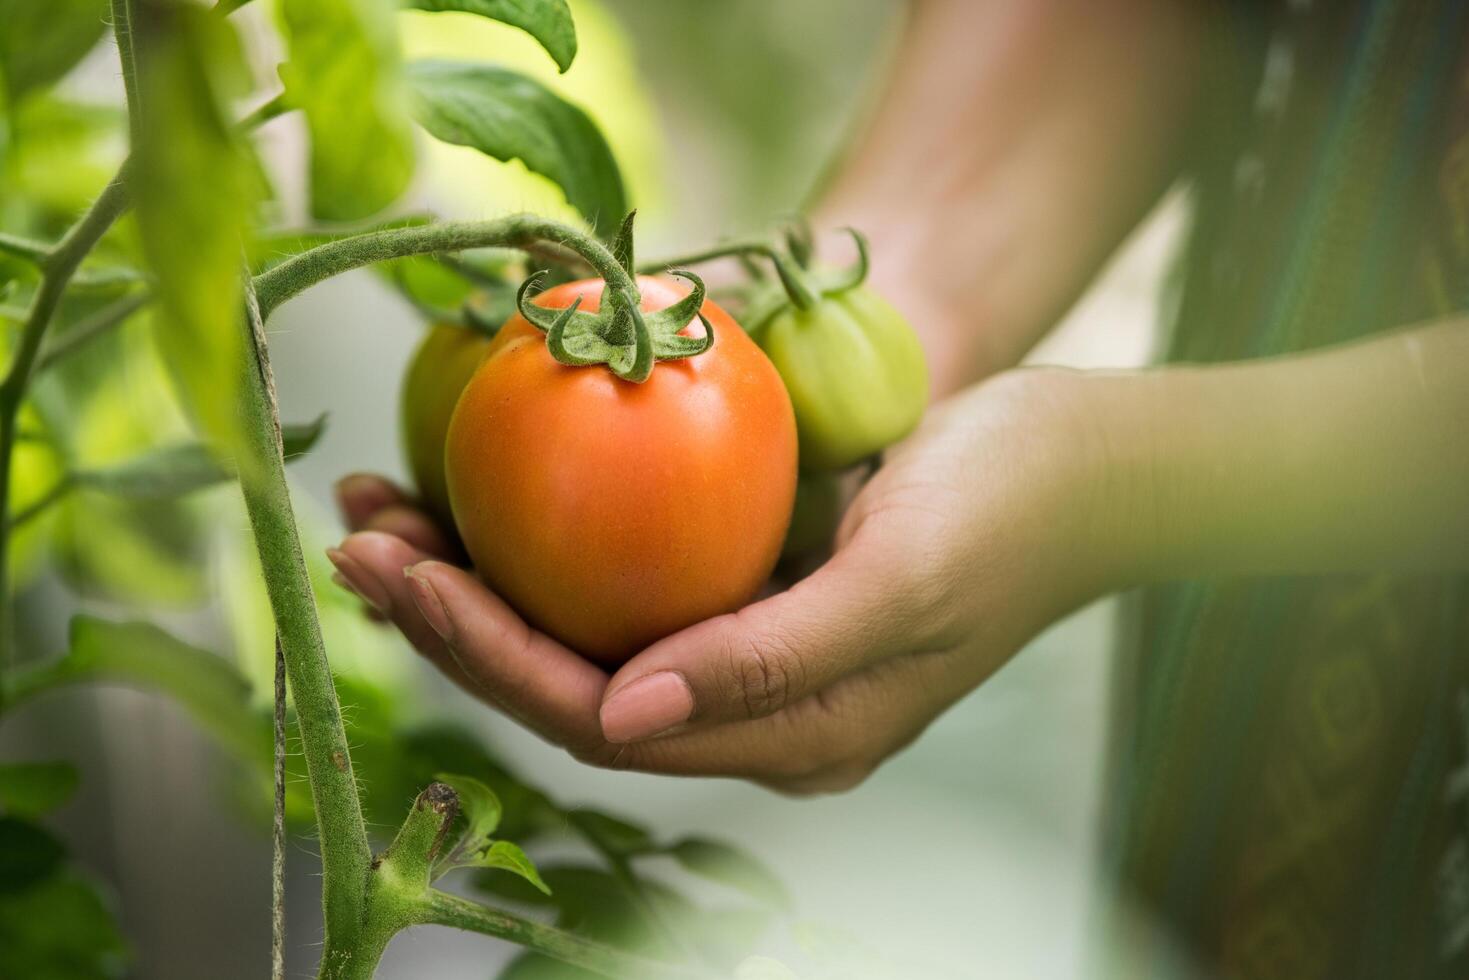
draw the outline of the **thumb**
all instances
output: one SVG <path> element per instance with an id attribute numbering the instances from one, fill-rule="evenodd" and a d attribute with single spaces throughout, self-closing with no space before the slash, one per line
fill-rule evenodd
<path id="1" fill-rule="evenodd" d="M 913 635 L 900 571 L 902 564 L 878 535 L 858 534 L 826 564 L 792 588 L 739 611 L 701 622 L 655 643 L 623 666 L 611 679 L 601 705 L 600 718 L 604 737 L 611 742 L 632 742 L 665 732 L 766 716 L 820 690 L 849 673 L 903 651 Z"/>

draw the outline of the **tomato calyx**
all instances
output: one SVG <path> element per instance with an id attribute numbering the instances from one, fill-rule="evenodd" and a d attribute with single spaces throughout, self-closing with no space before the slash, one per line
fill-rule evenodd
<path id="1" fill-rule="evenodd" d="M 604 365 L 622 380 L 638 383 L 648 380 L 656 362 L 694 357 L 708 350 L 714 343 L 713 327 L 701 311 L 707 290 L 699 276 L 687 271 L 670 272 L 691 282 L 691 290 L 685 297 L 663 309 L 649 313 L 641 312 L 639 297 L 630 290 L 605 287 L 598 313 L 581 311 L 579 298 L 564 309 L 547 308 L 530 302 L 530 289 L 538 284 L 543 273 L 536 272 L 523 283 L 517 293 L 516 306 L 523 317 L 546 335 L 547 350 L 558 362 L 570 366 Z M 679 332 L 697 317 L 705 329 L 702 337 L 681 336 Z"/>

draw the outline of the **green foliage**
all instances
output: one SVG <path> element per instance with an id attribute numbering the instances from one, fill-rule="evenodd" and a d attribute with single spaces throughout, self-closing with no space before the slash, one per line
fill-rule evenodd
<path id="1" fill-rule="evenodd" d="M 280 69 L 287 102 L 305 112 L 311 143 L 310 174 L 312 212 L 318 218 L 331 221 L 354 221 L 382 210 L 404 191 L 412 174 L 414 161 L 411 130 L 398 83 L 399 66 L 391 3 L 387 0 L 283 0 L 279 10 L 291 57 Z"/>
<path id="2" fill-rule="evenodd" d="M 32 822 L 13 816 L 0 816 L 0 895 L 22 891 L 49 876 L 59 867 L 65 856 L 65 848 L 51 834 Z"/>
<path id="3" fill-rule="evenodd" d="M 71 479 L 77 486 L 128 499 L 156 499 L 180 496 L 232 478 L 234 469 L 221 461 L 203 443 L 190 443 L 161 448 L 112 466 L 81 470 L 72 474 Z M 282 426 L 282 438 L 285 456 L 288 460 L 307 453 L 324 431 L 325 415 L 308 424 Z"/>
<path id="4" fill-rule="evenodd" d="M 686 870 L 738 890 L 764 905 L 779 909 L 787 909 L 790 905 L 790 896 L 781 881 L 747 853 L 724 843 L 703 838 L 691 837 L 676 843 L 666 850 Z"/>
<path id="5" fill-rule="evenodd" d="M 69 649 L 62 658 L 13 672 L 6 701 L 13 704 L 60 685 L 85 681 L 118 683 L 166 693 L 184 707 L 196 723 L 240 758 L 258 758 L 269 741 L 269 721 L 249 706 L 250 685 L 232 664 L 209 652 L 184 643 L 155 625 L 143 622 L 115 622 L 79 615 L 72 620 Z"/>
<path id="6" fill-rule="evenodd" d="M 446 142 L 473 147 L 498 160 L 520 159 L 530 171 L 549 177 L 562 188 L 569 203 L 591 222 L 600 236 L 611 237 L 628 209 L 620 173 L 604 137 L 587 115 L 533 79 L 489 65 L 440 61 L 422 61 L 409 64 L 407 74 L 415 116 L 430 134 Z"/>
<path id="7" fill-rule="evenodd" d="M 238 43 L 229 24 L 198 6 L 156 0 L 143 4 L 135 31 L 138 47 L 138 97 L 143 109 L 134 124 L 138 141 L 128 176 L 136 201 L 137 222 L 163 314 L 158 321 L 159 347 L 188 409 L 214 445 L 234 454 L 242 441 L 237 404 L 244 347 L 240 328 L 242 244 L 248 237 L 251 210 L 260 193 L 256 167 L 247 148 L 237 138 L 225 108 L 228 83 L 241 81 L 244 73 Z"/>
<path id="8" fill-rule="evenodd" d="M 456 11 L 481 15 L 524 30 L 538 41 L 556 63 L 562 73 L 570 67 L 577 51 L 577 39 L 570 10 L 565 0 L 406 0 L 406 7 L 435 12 Z"/>
<path id="9" fill-rule="evenodd" d="M 456 868 L 468 867 L 505 870 L 526 880 L 542 892 L 550 893 L 534 864 L 519 846 L 508 841 L 495 839 L 491 836 L 500 824 L 503 808 L 496 794 L 483 782 L 468 776 L 441 773 L 436 778 L 454 788 L 458 795 L 460 811 L 464 818 L 463 829 L 454 845 L 440 857 L 434 872 L 436 877 Z"/>
<path id="10" fill-rule="evenodd" d="M 0 893 L 0 976 L 42 980 L 105 980 L 125 975 L 127 950 L 110 909 L 95 886 L 79 872 L 64 866 L 27 888 Z"/>
<path id="11" fill-rule="evenodd" d="M 75 792 L 79 778 L 76 768 L 69 763 L 54 762 L 50 763 L 20 763 L 0 764 L 0 812 L 22 817 L 37 817 L 65 803 Z"/>
<path id="12" fill-rule="evenodd" d="M 35 0 L 0 0 L 0 23 L 5 27 L 0 33 L 0 106 L 7 102 L 18 105 L 26 96 L 59 80 L 98 42 L 104 29 L 107 6 L 104 0 L 50 0 L 41 4 Z"/>

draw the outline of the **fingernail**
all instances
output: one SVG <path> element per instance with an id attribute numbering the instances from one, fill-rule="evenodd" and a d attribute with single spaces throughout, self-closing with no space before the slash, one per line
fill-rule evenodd
<path id="1" fill-rule="evenodd" d="M 611 742 L 622 743 L 645 739 L 664 732 L 688 720 L 694 711 L 694 695 L 682 675 L 674 671 L 659 671 L 639 679 L 625 686 L 600 708 L 600 720 L 604 738 Z"/>
<path id="2" fill-rule="evenodd" d="M 428 579 L 417 572 L 417 566 L 411 566 L 404 569 L 404 574 L 408 582 L 410 593 L 421 614 L 438 635 L 447 642 L 451 642 L 453 638 L 453 626 L 441 599 Z"/>
<path id="3" fill-rule="evenodd" d="M 350 474 L 339 479 L 334 486 L 334 494 L 339 510 L 348 524 L 355 527 L 367 519 L 375 508 L 374 501 L 370 499 L 364 499 L 364 494 L 373 493 L 381 497 L 381 485 L 379 481 L 364 474 Z"/>
<path id="4" fill-rule="evenodd" d="M 386 591 L 381 582 L 364 566 L 349 555 L 339 549 L 327 549 L 326 554 L 339 573 L 332 577 L 334 581 L 359 597 L 377 612 L 386 614 L 391 604 Z"/>

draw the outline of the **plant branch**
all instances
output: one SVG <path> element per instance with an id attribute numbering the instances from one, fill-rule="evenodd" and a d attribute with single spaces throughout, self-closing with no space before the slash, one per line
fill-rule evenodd
<path id="1" fill-rule="evenodd" d="M 286 100 L 284 93 L 279 93 L 249 113 L 238 122 L 239 129 L 245 132 L 250 132 L 272 119 L 289 111 L 293 108 Z"/>
<path id="2" fill-rule="evenodd" d="M 25 260 L 37 265 L 42 265 L 47 259 L 49 252 L 49 246 L 43 242 L 4 232 L 0 232 L 0 253 L 8 254 Z"/>
<path id="3" fill-rule="evenodd" d="M 488 935 L 518 944 L 538 953 L 607 977 L 629 980 L 701 980 L 709 974 L 686 966 L 661 962 L 630 954 L 562 930 L 432 888 L 423 903 L 414 911 L 415 924 L 435 924 Z"/>
<path id="4" fill-rule="evenodd" d="M 279 264 L 254 278 L 262 316 L 266 317 L 283 302 L 331 276 L 380 261 L 414 255 L 489 247 L 525 248 L 546 240 L 571 249 L 584 258 L 602 278 L 616 289 L 636 291 L 635 284 L 608 249 L 589 234 L 565 224 L 525 213 L 495 220 L 471 222 L 449 222 L 396 228 L 356 235 L 320 245 Z"/>
<path id="5" fill-rule="evenodd" d="M 5 535 L 11 534 L 39 516 L 71 493 L 76 487 L 76 482 L 69 476 L 63 476 L 40 497 L 24 508 L 7 518 L 3 523 Z"/>
<path id="6" fill-rule="evenodd" d="M 319 833 L 322 864 L 326 954 L 337 948 L 350 948 L 359 933 L 371 856 L 339 705 L 328 662 L 286 479 L 277 405 L 260 309 L 247 279 L 245 292 L 247 363 L 243 364 L 242 407 L 246 440 L 240 468 L 241 484 L 296 708 Z"/>
<path id="7" fill-rule="evenodd" d="M 155 299 L 151 291 L 142 290 L 123 297 L 78 322 L 62 336 L 46 345 L 39 356 L 33 373 L 41 373 L 59 361 L 71 355 L 100 336 L 112 330 Z"/>

